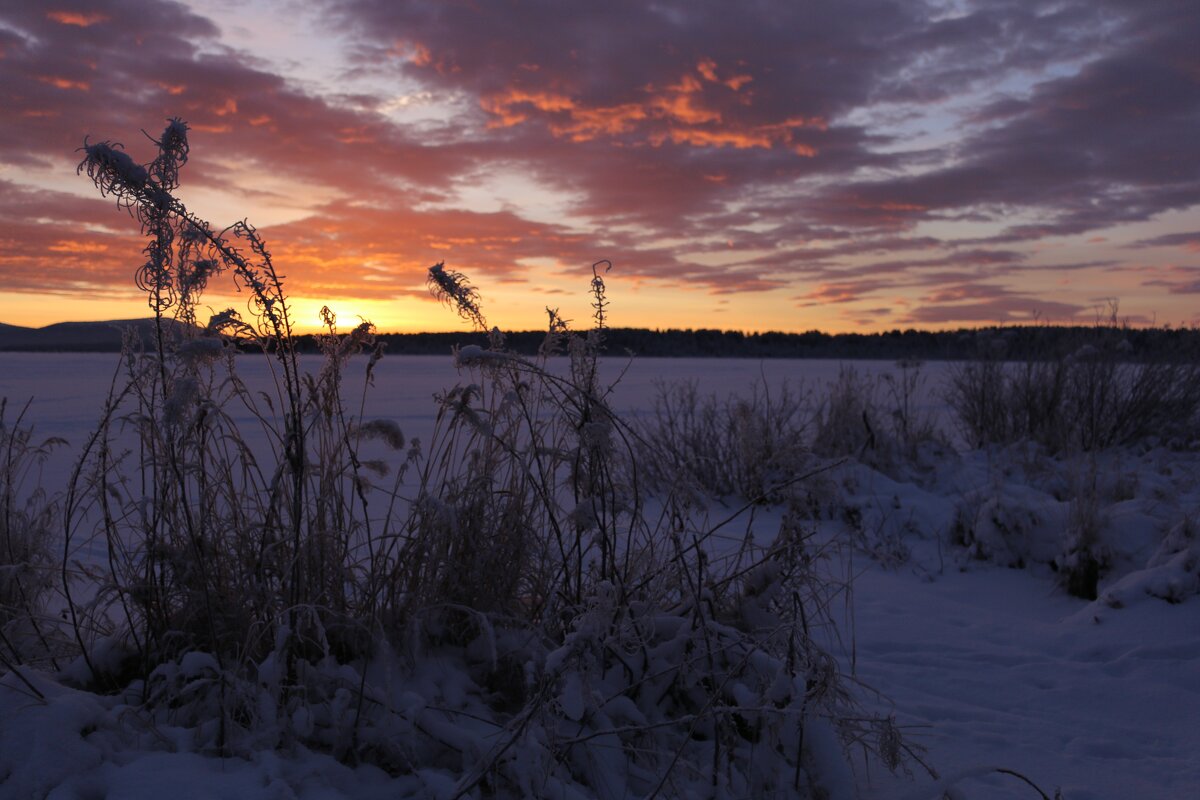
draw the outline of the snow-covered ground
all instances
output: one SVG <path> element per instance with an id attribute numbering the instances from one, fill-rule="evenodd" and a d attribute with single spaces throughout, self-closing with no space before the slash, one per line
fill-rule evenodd
<path id="1" fill-rule="evenodd" d="M 1058 462 L 1024 447 L 937 457 L 910 469 L 883 472 L 852 463 L 827 474 L 828 488 L 850 512 L 814 521 L 823 537 L 857 544 L 845 567 L 854 577 L 845 602 L 834 609 L 841 627 L 840 667 L 860 685 L 859 696 L 869 710 L 891 713 L 909 740 L 921 745 L 940 782 L 910 761 L 913 777 L 896 776 L 852 751 L 859 796 L 866 798 L 939 798 L 955 777 L 960 798 L 1037 797 L 1019 778 L 986 767 L 1010 769 L 1068 800 L 1200 797 L 1200 476 L 1200 455 L 1157 450 L 1116 452 Z M 43 702 L 11 672 L 0 679 L 0 798 L 351 798 L 446 795 L 445 779 L 433 772 L 393 779 L 374 767 L 351 768 L 307 750 L 258 752 L 245 759 L 215 759 L 194 751 L 194 738 L 183 728 L 151 725 L 117 697 L 99 697 L 62 687 L 31 671 L 21 673 L 47 697 Z M 117 361 L 113 355 L 0 355 L 0 395 L 9 397 L 9 416 L 32 396 L 27 421 L 40 436 L 63 436 L 77 446 L 93 424 Z M 745 391 L 757 378 L 777 387 L 784 379 L 815 388 L 837 376 L 838 363 L 643 359 L 631 364 L 613 406 L 636 414 L 649 408 L 656 380 L 697 380 L 701 392 Z M 410 436 L 427 436 L 433 422 L 432 394 L 456 382 L 450 358 L 398 357 L 383 360 L 365 414 L 395 418 Z M 1080 509 L 1064 498 L 1086 483 L 1107 571 L 1094 602 L 1069 597 L 1049 565 L 1062 562 L 1063 534 Z M 940 365 L 927 365 L 922 407 L 935 412 Z M 44 481 L 51 489 L 70 464 L 68 447 L 48 461 Z M 758 517 L 763 534 L 777 529 L 780 510 Z M 853 366 L 874 375 L 893 366 L 877 362 Z M 252 380 L 262 360 L 242 359 Z"/>
<path id="2" fill-rule="evenodd" d="M 1027 484 L 1004 456 L 966 455 L 954 477 L 942 475 L 929 492 L 874 476 L 894 506 L 876 516 L 920 519 L 924 533 L 904 536 L 908 559 L 886 570 L 876 561 L 860 571 L 854 585 L 854 634 L 858 678 L 887 698 L 900 724 L 929 749 L 930 758 L 943 776 L 953 776 L 983 765 L 1003 766 L 1023 773 L 1051 794 L 1058 787 L 1069 800 L 1146 797 L 1185 798 L 1200 796 L 1200 600 L 1194 596 L 1197 571 L 1196 521 L 1200 503 L 1200 461 L 1194 456 L 1124 454 L 1106 467 L 1143 483 L 1128 500 L 1100 499 L 1104 542 L 1111 548 L 1116 576 L 1101 581 L 1099 600 L 1090 602 L 1068 596 L 1045 564 L 1033 563 L 1019 569 L 975 559 L 937 539 L 930 518 L 973 503 L 963 499 L 973 485 L 1008 501 L 988 509 L 1018 537 L 1027 536 L 1026 552 L 1060 528 L 1068 511 L 1036 479 Z M 962 782 L 963 798 L 993 798 L 1036 796 L 1013 777 L 994 774 Z M 1190 514 L 1192 538 L 1175 562 L 1154 553 L 1166 531 L 1179 524 Z M 878 773 L 873 798 L 907 797 L 908 787 Z M 1008 484 L 996 485 L 991 474 L 1011 468 Z M 1162 596 L 1187 598 L 1177 604 Z"/>
<path id="3" fill-rule="evenodd" d="M 888 697 L 900 724 L 929 749 L 929 757 L 944 776 L 954 776 L 980 766 L 1002 766 L 1022 772 L 1050 794 L 1058 786 L 1069 800 L 1112 798 L 1195 798 L 1200 792 L 1200 610 L 1196 598 L 1175 606 L 1157 600 L 1118 610 L 1070 598 L 1042 577 L 1024 571 L 990 567 L 948 572 L 928 583 L 910 570 L 867 569 L 855 584 L 858 677 Z M 966 798 L 1036 797 L 1012 776 L 994 774 L 960 784 Z M 919 792 L 880 773 L 872 798 L 937 797 L 933 792 Z"/>

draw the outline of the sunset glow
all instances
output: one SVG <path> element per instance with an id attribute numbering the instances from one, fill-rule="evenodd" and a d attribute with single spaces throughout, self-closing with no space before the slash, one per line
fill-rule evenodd
<path id="1" fill-rule="evenodd" d="M 449 3 L 360 0 L 296 4 L 281 0 L 105 0 L 52 4 L 2 0 L 0 16 L 0 323 L 38 326 L 65 320 L 131 318 L 150 314 L 131 281 L 144 245 L 135 222 L 74 173 L 83 139 L 121 141 L 136 160 L 148 160 L 165 119 L 179 115 L 191 126 L 191 158 L 182 175 L 181 200 L 219 229 L 245 217 L 259 227 L 287 281 L 302 328 L 313 329 L 324 304 L 349 323 L 365 316 L 387 331 L 450 330 L 463 324 L 427 296 L 424 269 L 439 260 L 472 277 L 490 322 L 512 330 L 542 327 L 547 305 L 585 322 L 591 263 L 607 258 L 614 326 L 841 331 L 1090 320 L 1113 298 L 1133 324 L 1200 324 L 1200 5 L 1167 1 L 1071 0 L 1051 6 L 967 0 L 727 3 Z M 245 303 L 229 281 L 216 281 L 206 300 L 214 309 Z"/>

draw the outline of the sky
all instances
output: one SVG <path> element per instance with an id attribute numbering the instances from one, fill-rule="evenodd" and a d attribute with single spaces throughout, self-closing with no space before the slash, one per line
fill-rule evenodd
<path id="1" fill-rule="evenodd" d="M 267 240 L 302 328 L 316 328 L 323 304 L 352 324 L 365 317 L 385 331 L 454 330 L 465 324 L 427 295 L 424 271 L 436 261 L 467 274 L 479 290 L 488 322 L 506 329 L 540 329 L 549 306 L 586 328 L 592 263 L 607 258 L 610 325 L 839 332 L 1032 323 L 1092 323 L 1114 305 L 1131 324 L 1200 325 L 1200 4 L 1192 0 L 747 0 L 416 2 L 401 0 L 63 0 L 0 0 L 0 322 L 23 325 L 150 315 L 132 280 L 144 246 L 136 223 L 75 172 L 84 140 L 120 142 L 135 159 L 148 162 L 168 117 L 189 123 L 191 152 L 177 196 L 218 229 L 247 218 Z M 205 301 L 215 310 L 247 303 L 227 275 L 212 282 Z"/>

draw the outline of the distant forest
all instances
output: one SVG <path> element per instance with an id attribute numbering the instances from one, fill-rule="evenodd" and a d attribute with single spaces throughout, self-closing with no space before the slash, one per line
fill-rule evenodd
<path id="1" fill-rule="evenodd" d="M 1008 360 L 1054 359 L 1093 349 L 1127 360 L 1200 360 L 1200 328 L 1130 328 L 1101 326 L 1028 326 L 994 327 L 951 331 L 897 330 L 874 333 L 829 334 L 817 331 L 748 333 L 707 329 L 666 329 L 614 328 L 604 330 L 604 352 L 613 355 L 631 354 L 646 357 L 698 357 L 911 360 L 960 360 L 984 357 Z M 78 351 L 114 352 L 120 349 L 123 329 L 133 328 L 146 347 L 153 347 L 153 321 L 145 319 L 113 322 L 62 323 L 37 329 L 0 324 L 0 351 Z M 472 344 L 487 346 L 487 337 L 483 333 L 465 331 L 444 333 L 380 333 L 388 354 L 448 355 L 454 347 Z M 544 331 L 507 332 L 506 347 L 529 356 L 538 352 L 545 339 Z M 299 336 L 298 345 L 303 352 L 316 352 L 318 348 L 314 335 Z"/>
<path id="2" fill-rule="evenodd" d="M 700 357 L 904 360 L 962 360 L 982 357 L 1020 360 L 1064 357 L 1088 348 L 1113 353 L 1124 359 L 1200 360 L 1200 328 L 1124 328 L 1110 327 L 1024 326 L 983 328 L 941 332 L 910 329 L 871 333 L 830 334 L 817 331 L 801 333 L 766 332 L 752 333 L 706 329 L 666 329 L 615 328 L 604 331 L 604 351 L 612 355 L 629 354 L 646 357 Z M 387 343 L 387 352 L 394 354 L 447 354 L 455 346 L 471 344 L 488 345 L 483 333 L 446 333 L 383 334 L 378 338 Z M 523 354 L 536 354 L 545 339 L 544 331 L 506 333 L 507 348 Z M 311 337 L 305 337 L 304 348 L 316 349 Z"/>

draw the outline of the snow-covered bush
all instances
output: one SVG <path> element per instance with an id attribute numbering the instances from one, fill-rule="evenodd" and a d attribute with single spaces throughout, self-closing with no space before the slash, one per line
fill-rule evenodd
<path id="1" fill-rule="evenodd" d="M 1200 593 L 1200 514 L 1194 512 L 1184 516 L 1171 526 L 1143 568 L 1134 570 L 1117 580 L 1100 594 L 1099 601 L 1113 608 L 1122 608 L 1148 596 L 1176 604 Z"/>
<path id="2" fill-rule="evenodd" d="M 1051 564 L 1056 568 L 1065 589 L 1074 596 L 1091 600 L 1096 600 L 1101 573 L 1108 567 L 1108 558 L 1102 538 L 1103 520 L 1101 516 L 1101 501 L 1097 489 L 1097 467 L 1092 459 L 1085 469 L 1075 476 L 1075 485 L 1070 502 L 1066 529 L 1064 533 L 1061 552 Z"/>
<path id="3" fill-rule="evenodd" d="M 1200 593 L 1200 514 L 1193 514 L 1183 518 L 1170 529 L 1147 564 L 1155 579 L 1145 586 L 1147 593 L 1173 603 L 1178 603 L 1190 596 Z"/>
<path id="4" fill-rule="evenodd" d="M 748 541 L 728 557 L 719 557 L 712 530 L 691 520 L 679 488 L 739 491 L 760 502 L 774 481 L 791 479 L 808 454 L 800 436 L 798 404 L 790 392 L 727 401 L 698 398 L 692 386 L 668 388 L 660 395 L 659 426 L 629 427 L 605 402 L 612 389 L 598 384 L 597 361 L 604 331 L 604 282 L 593 273 L 594 328 L 577 335 L 554 313 L 538 360 L 505 351 L 503 337 L 493 329 L 489 348 L 460 349 L 457 358 L 472 380 L 444 394 L 428 463 L 437 467 L 422 484 L 419 509 L 395 585 L 406 598 L 423 605 L 424 647 L 483 647 L 494 663 L 524 663 L 525 683 L 506 679 L 496 693 L 521 708 L 485 764 L 459 780 L 488 780 L 488 790 L 540 795 L 554 786 L 584 786 L 589 795 L 619 797 L 646 794 L 805 792 L 832 778 L 839 740 L 871 738 L 886 721 L 849 713 L 850 698 L 814 634 L 837 587 L 819 570 L 823 555 L 812 548 L 795 514 L 789 514 L 773 546 L 764 551 Z M 527 620 L 553 648 L 549 652 L 506 652 L 478 615 L 482 608 L 488 619 Z M 472 301 L 459 312 L 481 328 L 487 327 L 476 297 L 460 275 L 446 288 L 443 266 L 430 278 L 438 295 L 460 292 Z M 665 512 L 646 514 L 647 484 L 661 488 Z M 543 359 L 565 351 L 570 369 L 560 376 Z M 482 595 L 445 602 L 446 593 L 483 588 Z M 751 468 L 750 459 L 772 457 Z"/>
<path id="5" fill-rule="evenodd" d="M 1016 500 L 1011 493 L 1002 491 L 974 492 L 964 497 L 958 505 L 951 531 L 951 542 L 964 548 L 969 556 L 976 559 L 992 561 L 1013 567 L 1026 566 L 1030 553 L 1037 546 L 1036 535 L 1042 521 L 1035 511 Z"/>

